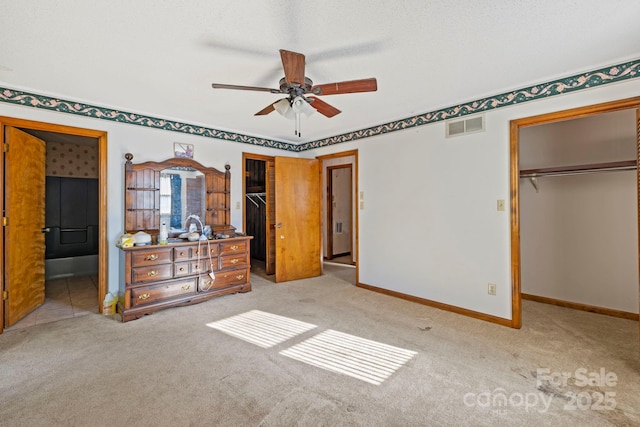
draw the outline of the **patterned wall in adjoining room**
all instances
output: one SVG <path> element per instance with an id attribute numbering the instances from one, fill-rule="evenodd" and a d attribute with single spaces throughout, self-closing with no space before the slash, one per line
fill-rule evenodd
<path id="1" fill-rule="evenodd" d="M 70 143 L 47 142 L 46 147 L 46 176 L 54 176 L 84 178 L 98 178 L 98 166 L 97 145 L 81 145 Z"/>

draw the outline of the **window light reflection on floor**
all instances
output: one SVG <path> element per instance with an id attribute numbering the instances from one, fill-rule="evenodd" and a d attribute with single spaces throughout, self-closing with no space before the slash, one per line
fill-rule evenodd
<path id="1" fill-rule="evenodd" d="M 208 323 L 207 326 L 227 334 L 259 346 L 263 348 L 270 348 L 287 340 L 310 330 L 316 327 L 316 325 L 277 315 L 257 310 L 254 310 L 214 322 Z"/>
<path id="2" fill-rule="evenodd" d="M 375 385 L 379 385 L 418 353 L 416 352 L 380 343 L 332 330 L 327 330 L 304 341 L 280 352 L 283 355 L 326 370 L 350 376 Z"/>

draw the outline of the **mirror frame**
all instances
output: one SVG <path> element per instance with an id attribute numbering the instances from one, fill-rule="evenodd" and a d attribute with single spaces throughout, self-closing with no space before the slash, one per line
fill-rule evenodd
<path id="1" fill-rule="evenodd" d="M 211 167 L 206 167 L 191 158 L 171 158 L 161 162 L 150 161 L 136 164 L 132 162 L 133 156 L 130 152 L 125 157 L 125 233 L 134 233 L 143 231 L 153 235 L 158 234 L 160 226 L 160 174 L 164 169 L 175 167 L 196 169 L 205 175 L 206 189 L 206 215 L 201 221 L 205 224 L 211 226 L 213 233 L 231 234 L 235 232 L 235 228 L 230 225 L 230 165 L 226 164 L 224 172 Z"/>

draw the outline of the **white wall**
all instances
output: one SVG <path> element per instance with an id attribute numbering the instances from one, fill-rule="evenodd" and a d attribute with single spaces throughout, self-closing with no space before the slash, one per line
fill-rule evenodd
<path id="1" fill-rule="evenodd" d="M 640 80 L 621 83 L 486 112 L 485 132 L 447 139 L 443 122 L 382 135 L 366 140 L 333 146 L 304 153 L 308 157 L 359 148 L 359 189 L 365 193 L 365 208 L 359 211 L 359 281 L 363 283 L 511 320 L 511 280 L 509 194 L 509 124 L 510 120 L 640 95 Z M 499 213 L 495 207 L 498 199 L 506 200 L 508 210 Z M 488 282 L 497 284 L 497 296 L 487 295 Z"/>
<path id="2" fill-rule="evenodd" d="M 224 141 L 172 132 L 156 130 L 135 126 L 81 117 L 0 103 L 0 116 L 4 116 L 104 131 L 108 132 L 108 213 L 107 237 L 109 241 L 108 291 L 117 291 L 122 277 L 120 265 L 120 250 L 115 246 L 118 236 L 124 232 L 124 154 L 130 152 L 134 155 L 133 162 L 160 161 L 174 157 L 173 142 L 194 144 L 194 159 L 204 165 L 223 170 L 226 163 L 231 165 L 231 223 L 242 232 L 242 209 L 236 209 L 236 202 L 244 203 L 242 196 L 242 151 L 268 155 L 283 155 L 284 151 L 263 148 L 245 144 Z"/>

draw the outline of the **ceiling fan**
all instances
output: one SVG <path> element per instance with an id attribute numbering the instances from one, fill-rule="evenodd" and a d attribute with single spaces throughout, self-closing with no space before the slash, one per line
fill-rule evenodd
<path id="1" fill-rule="evenodd" d="M 212 88 L 217 89 L 230 89 L 268 92 L 276 94 L 287 94 L 286 98 L 280 99 L 254 114 L 257 116 L 266 115 L 275 110 L 286 117 L 299 118 L 300 113 L 309 114 L 315 110 L 329 118 L 339 114 L 340 110 L 321 100 L 317 96 L 364 92 L 372 92 L 377 90 L 377 82 L 375 78 L 371 78 L 315 85 L 309 78 L 305 77 L 305 58 L 303 54 L 280 49 L 280 53 L 285 77 L 279 81 L 279 89 L 213 83 Z"/>

